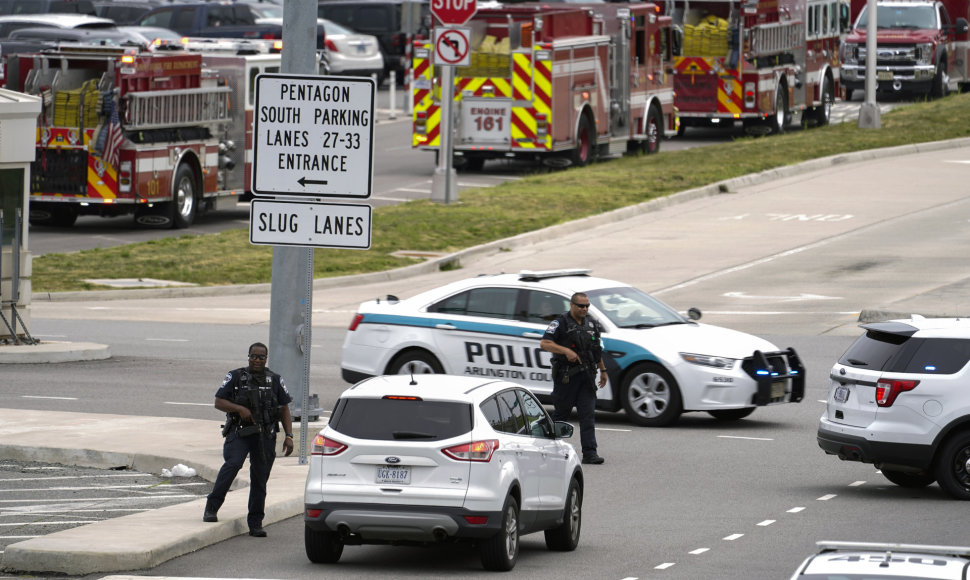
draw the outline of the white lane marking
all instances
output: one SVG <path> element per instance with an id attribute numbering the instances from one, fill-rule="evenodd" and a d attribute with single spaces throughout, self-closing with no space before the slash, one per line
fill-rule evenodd
<path id="1" fill-rule="evenodd" d="M 828 494 L 817 498 L 817 501 L 826 501 L 831 499 L 837 497 L 837 494 Z"/>
<path id="2" fill-rule="evenodd" d="M 710 548 L 699 548 L 688 552 L 693 555 L 698 555 L 703 553 L 710 550 L 708 549 Z"/>
<path id="3" fill-rule="evenodd" d="M 96 523 L 104 520 L 69 520 L 65 521 L 55 520 L 44 520 L 46 521 L 30 522 L 22 522 L 0 523 L 0 526 L 38 526 L 61 525 L 71 524 L 75 525 Z"/>
<path id="4" fill-rule="evenodd" d="M 0 535 L 0 539 L 27 539 L 41 537 L 37 535 Z"/>
<path id="5" fill-rule="evenodd" d="M 744 536 L 744 534 L 740 533 L 735 533 L 737 534 L 732 534 L 723 538 L 722 539 L 726 541 L 733 541 L 738 539 Z"/>
<path id="6" fill-rule="evenodd" d="M 768 519 L 770 520 L 765 520 L 755 525 L 759 526 L 764 527 L 771 525 L 776 522 L 776 520 L 772 520 Z"/>
<path id="7" fill-rule="evenodd" d="M 662 570 L 667 569 L 675 565 L 675 563 L 671 563 L 669 562 L 667 563 L 663 563 L 655 567 L 655 569 Z"/>
<path id="8" fill-rule="evenodd" d="M 827 403 L 827 400 L 817 400 L 817 402 L 822 403 Z"/>
<path id="9" fill-rule="evenodd" d="M 704 314 L 731 315 L 761 315 L 768 316 L 791 315 L 846 315 L 857 316 L 861 313 L 858 311 L 732 311 L 728 310 L 724 311 L 708 310 L 704 310 Z"/>
<path id="10" fill-rule="evenodd" d="M 51 491 L 71 491 L 94 490 L 123 489 L 143 489 L 159 487 L 169 488 L 172 487 L 179 487 L 198 486 L 209 485 L 205 482 L 189 483 L 167 484 L 162 485 L 158 484 L 125 485 L 111 486 L 88 486 L 66 487 L 55 487 L 31 489 L 27 488 L 13 489 L 0 489 L 0 493 L 5 492 L 30 492 L 50 490 Z"/>
<path id="11" fill-rule="evenodd" d="M 768 441 L 773 441 L 773 438 L 763 438 L 753 437 L 737 436 L 719 435 L 718 438 L 737 439 L 747 440 Z"/>
<path id="12" fill-rule="evenodd" d="M 178 339 L 158 338 L 147 338 L 144 340 L 148 341 L 171 342 L 189 342 L 189 340 L 187 339 Z"/>
<path id="13" fill-rule="evenodd" d="M 827 296 L 808 293 L 802 293 L 798 295 L 790 295 L 786 296 L 778 295 L 771 296 L 751 295 L 742 291 L 735 291 L 722 294 L 724 297 L 755 300 L 760 302 L 767 301 L 793 302 L 811 300 L 842 300 L 842 297 Z"/>
<path id="14" fill-rule="evenodd" d="M 82 475 L 60 476 L 35 477 L 29 478 L 9 478 L 0 480 L 0 484 L 12 481 L 45 481 L 71 479 L 71 480 L 83 478 L 103 478 L 126 477 L 137 477 L 145 475 L 140 473 L 118 473 L 116 474 L 102 474 Z"/>
<path id="15" fill-rule="evenodd" d="M 864 485 L 867 482 L 865 481 L 856 481 L 850 484 L 849 483 L 849 487 L 852 487 Z"/>
<path id="16" fill-rule="evenodd" d="M 213 403 L 202 403 L 180 402 L 165 402 L 162 404 L 177 405 L 202 406 L 210 407 L 213 406 Z"/>
<path id="17" fill-rule="evenodd" d="M 109 501 L 113 503 L 152 501 L 163 499 L 199 498 L 204 496 L 189 494 L 180 494 L 178 495 L 127 497 L 101 497 L 77 499 L 0 499 L 0 503 L 5 504 L 19 504 L 40 503 L 54 505 L 66 504 L 91 503 Z"/>
<path id="18" fill-rule="evenodd" d="M 58 334 L 33 334 L 32 336 L 36 338 L 66 338 L 67 336 L 68 335 Z"/>
<path id="19" fill-rule="evenodd" d="M 804 508 L 806 507 L 795 507 L 788 510 L 787 509 L 787 513 L 798 513 L 806 509 Z"/>
<path id="20" fill-rule="evenodd" d="M 0 517 L 8 517 L 38 514 L 61 514 L 65 513 L 110 512 L 141 512 L 154 511 L 155 508 L 129 508 L 107 509 L 54 509 L 50 510 L 42 509 L 33 509 L 33 506 L 25 506 L 21 508 L 0 508 Z"/>
<path id="21" fill-rule="evenodd" d="M 22 395 L 21 398 L 36 399 L 41 399 L 64 400 L 79 400 L 74 397 L 66 397 L 46 396 L 42 396 Z"/>
<path id="22" fill-rule="evenodd" d="M 609 428 L 596 427 L 595 430 L 600 431 L 624 432 L 630 432 L 633 430 L 631 429 Z"/>

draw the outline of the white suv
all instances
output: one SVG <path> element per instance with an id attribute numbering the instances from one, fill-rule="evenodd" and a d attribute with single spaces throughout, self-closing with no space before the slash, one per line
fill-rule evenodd
<path id="1" fill-rule="evenodd" d="M 914 314 L 911 319 L 872 323 L 861 325 L 865 332 L 831 369 L 827 408 L 819 423 L 816 441 L 823 450 L 844 460 L 872 463 L 893 483 L 906 487 L 923 487 L 937 481 L 942 489 L 954 498 L 970 501 L 970 330 L 970 319 L 937 318 L 930 319 Z"/>
<path id="2" fill-rule="evenodd" d="M 553 422 L 535 396 L 519 384 L 486 379 L 443 375 L 398 375 L 370 378 L 346 390 L 337 401 L 328 425 L 314 438 L 305 490 L 305 547 L 308 558 L 315 563 L 333 563 L 340 559 L 344 546 L 376 543 L 427 544 L 464 540 L 477 543 L 485 569 L 509 571 L 517 562 L 520 535 L 544 530 L 548 548 L 571 552 L 579 542 L 584 480 L 579 458 L 573 446 L 563 440 L 574 432 L 570 423 Z"/>

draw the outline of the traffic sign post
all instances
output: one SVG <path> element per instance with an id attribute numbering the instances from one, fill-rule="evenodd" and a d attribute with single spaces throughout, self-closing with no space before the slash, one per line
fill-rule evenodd
<path id="1" fill-rule="evenodd" d="M 252 186 L 253 195 L 285 195 L 323 197 L 370 198 L 373 182 L 373 148 L 375 83 L 371 78 L 335 77 L 308 75 L 260 74 L 255 79 L 255 98 Z"/>
<path id="2" fill-rule="evenodd" d="M 476 0 L 431 0 L 430 5 L 430 9 L 432 13 L 442 24 L 451 25 L 463 25 L 477 13 L 477 5 Z"/>

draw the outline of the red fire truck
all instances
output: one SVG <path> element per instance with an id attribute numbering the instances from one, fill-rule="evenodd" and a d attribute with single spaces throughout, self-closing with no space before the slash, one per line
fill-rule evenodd
<path id="1" fill-rule="evenodd" d="M 6 64 L 6 88 L 42 96 L 42 111 L 38 121 L 36 158 L 31 171 L 31 224 L 72 226 L 78 215 L 114 216 L 134 213 L 136 222 L 147 227 L 188 227 L 200 211 L 232 207 L 249 188 L 253 89 L 253 79 L 258 72 L 279 72 L 280 54 L 227 55 L 184 52 L 140 52 L 128 48 L 65 46 L 36 54 L 9 54 Z"/>
<path id="2" fill-rule="evenodd" d="M 658 6 L 648 3 L 629 4 L 605 3 L 578 7 L 574 4 L 526 4 L 481 8 L 466 25 L 470 30 L 470 65 L 456 67 L 453 90 L 441 87 L 439 68 L 434 66 L 434 45 L 420 40 L 413 51 L 413 147 L 437 151 L 440 145 L 441 98 L 453 98 L 455 167 L 478 170 L 490 158 L 520 158 L 538 160 L 554 165 L 585 165 L 597 156 L 640 150 L 650 153 L 658 151 L 665 132 L 677 131 L 671 78 L 664 70 L 670 67 L 672 34 L 670 18 L 660 14 Z"/>
<path id="3" fill-rule="evenodd" d="M 903 93 L 942 97 L 952 90 L 970 91 L 970 0 L 877 0 L 877 23 L 876 90 L 881 93 Z M 847 97 L 851 99 L 853 91 L 864 91 L 866 75 L 866 33 L 868 19 L 865 0 L 852 0 L 852 14 L 856 25 L 843 44 L 843 81 Z"/>
<path id="4" fill-rule="evenodd" d="M 848 6 L 838 0 L 674 0 L 667 5 L 675 24 L 683 29 L 682 44 L 674 61 L 675 102 L 681 119 L 681 127 L 733 126 L 739 119 L 749 133 L 783 132 L 796 116 L 823 126 L 829 123 L 834 98 L 840 94 L 839 39 L 848 25 Z"/>

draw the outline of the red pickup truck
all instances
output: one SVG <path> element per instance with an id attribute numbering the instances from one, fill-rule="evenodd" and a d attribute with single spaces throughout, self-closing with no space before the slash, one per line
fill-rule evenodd
<path id="1" fill-rule="evenodd" d="M 877 48 L 876 63 L 877 91 L 881 93 L 901 93 L 942 97 L 952 90 L 969 91 L 970 87 L 970 41 L 968 34 L 970 14 L 970 0 L 878 0 L 876 12 L 877 20 Z M 852 11 L 855 25 L 842 44 L 841 84 L 846 90 L 846 98 L 851 100 L 853 91 L 864 91 L 866 72 L 866 43 L 868 20 L 866 0 L 852 0 Z"/>

